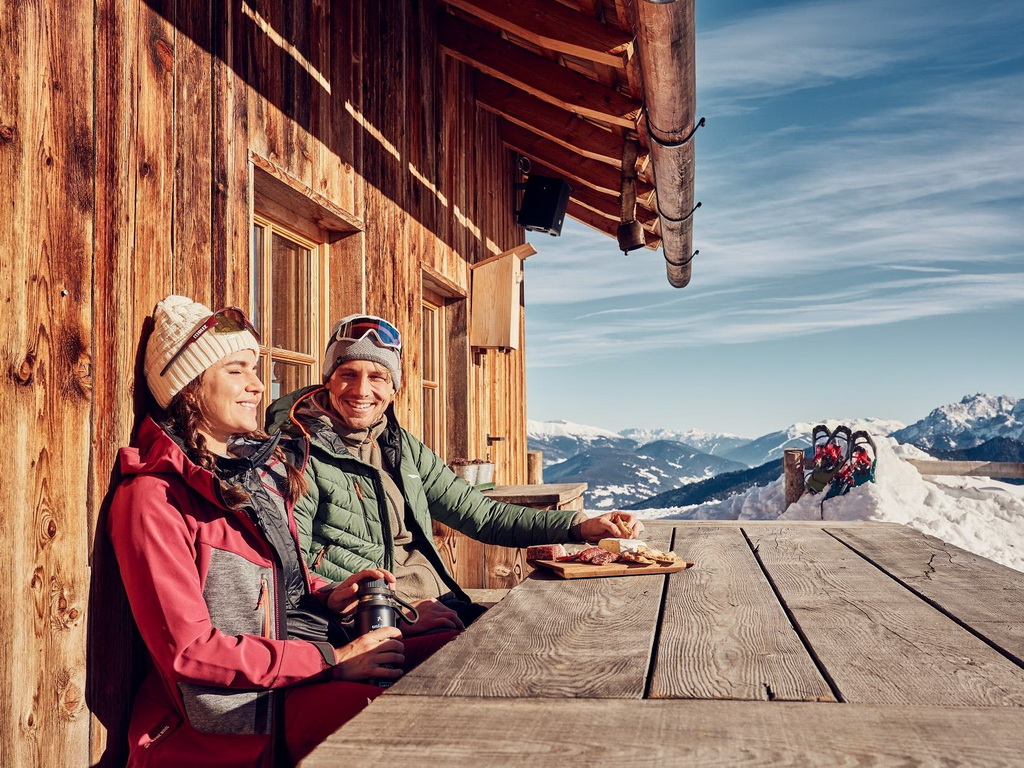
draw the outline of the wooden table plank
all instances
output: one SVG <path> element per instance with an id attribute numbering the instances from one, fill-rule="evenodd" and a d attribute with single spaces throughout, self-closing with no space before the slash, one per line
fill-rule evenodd
<path id="1" fill-rule="evenodd" d="M 934 704 L 952 706 L 1024 706 L 1024 671 L 824 531 L 781 526 L 745 528 L 763 564 L 810 646 L 846 702 L 877 704 Z"/>
<path id="2" fill-rule="evenodd" d="M 536 571 L 462 634 L 393 686 L 389 692 L 404 695 L 523 697 L 641 698 L 644 694 L 664 584 L 666 576 L 650 575 L 567 580 Z M 670 528 L 647 539 L 654 546 L 668 546 Z"/>
<path id="3" fill-rule="evenodd" d="M 673 547 L 678 555 L 696 563 L 695 567 L 669 579 L 660 639 L 649 694 L 653 698 L 683 698 L 812 701 L 836 701 L 770 587 L 739 527 L 679 527 Z"/>
<path id="4" fill-rule="evenodd" d="M 1021 711 L 1007 708 L 914 706 L 882 706 L 826 703 L 664 700 L 603 700 L 528 699 L 522 700 L 396 696 L 387 692 L 302 761 L 301 768 L 377 768 L 384 765 L 442 765 L 452 768 L 479 768 L 483 766 L 515 766 L 523 768 L 550 768 L 555 765 L 648 765 L 663 768 L 691 768 L 695 765 L 761 766 L 878 765 L 951 765 L 1020 766 L 1024 745 Z"/>
<path id="5" fill-rule="evenodd" d="M 934 537 L 902 526 L 896 533 L 879 529 L 835 529 L 831 533 L 891 575 L 909 586 L 1005 651 L 1019 660 L 1024 660 L 1024 573 L 974 554 Z"/>

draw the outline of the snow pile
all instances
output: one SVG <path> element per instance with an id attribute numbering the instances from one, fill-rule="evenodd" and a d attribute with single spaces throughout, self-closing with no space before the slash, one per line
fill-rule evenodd
<path id="1" fill-rule="evenodd" d="M 925 454 L 912 446 L 899 444 L 891 438 L 874 437 L 878 450 L 876 481 L 853 489 L 847 495 L 825 500 L 819 495 L 806 494 L 783 514 L 784 487 L 782 478 L 767 486 L 755 488 L 726 500 L 681 508 L 641 510 L 637 515 L 646 519 L 859 520 L 885 521 L 905 524 L 969 551 L 1024 572 L 1024 486 L 1011 485 L 987 478 L 923 476 L 902 458 L 928 458 Z"/>

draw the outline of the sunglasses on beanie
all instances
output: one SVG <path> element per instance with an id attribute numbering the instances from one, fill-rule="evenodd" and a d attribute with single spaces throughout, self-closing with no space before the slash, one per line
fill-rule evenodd
<path id="1" fill-rule="evenodd" d="M 235 307 L 226 307 L 215 312 L 200 326 L 195 330 L 161 370 L 159 375 L 163 377 L 176 360 L 185 352 L 187 348 L 209 331 L 216 333 L 236 333 L 248 330 L 259 343 L 260 337 L 259 333 L 247 318 L 242 309 Z"/>

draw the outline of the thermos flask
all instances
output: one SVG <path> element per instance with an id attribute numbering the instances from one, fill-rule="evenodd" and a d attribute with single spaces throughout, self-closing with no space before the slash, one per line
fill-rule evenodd
<path id="1" fill-rule="evenodd" d="M 396 596 L 385 579 L 367 579 L 359 583 L 358 594 L 358 602 L 355 615 L 355 624 L 358 635 L 362 635 L 377 629 L 396 626 L 399 620 L 412 624 L 419 618 L 418 613 L 414 607 Z M 394 681 L 390 679 L 376 679 L 369 682 L 382 688 L 390 687 Z M 412 619 L 406 616 L 400 606 L 404 607 L 412 613 Z M 383 665 L 390 668 L 392 665 Z"/>

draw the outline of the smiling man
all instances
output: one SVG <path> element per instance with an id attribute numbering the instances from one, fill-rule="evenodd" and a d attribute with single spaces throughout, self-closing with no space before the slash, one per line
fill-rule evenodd
<path id="1" fill-rule="evenodd" d="M 401 385 L 401 334 L 389 321 L 375 316 L 353 314 L 337 322 L 326 350 L 323 366 L 323 385 L 292 393 L 275 402 L 268 413 L 269 428 L 308 436 L 310 455 L 306 470 L 309 490 L 294 510 L 305 558 L 314 572 L 337 582 L 367 568 L 383 568 L 394 573 L 398 596 L 418 607 L 420 620 L 402 631 L 406 636 L 462 628 L 484 609 L 471 603 L 445 566 L 433 542 L 432 521 L 437 520 L 483 543 L 516 547 L 619 535 L 615 520 L 635 522 L 633 514 L 616 511 L 592 518 L 575 511 L 533 509 L 492 501 L 458 478 L 434 452 L 398 425 L 391 403 Z"/>

